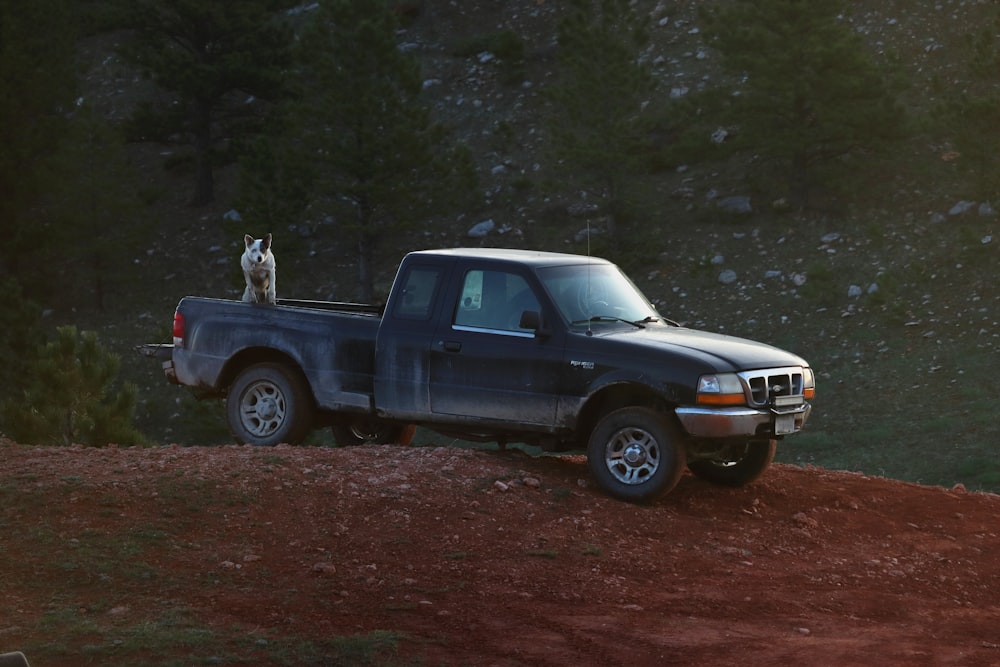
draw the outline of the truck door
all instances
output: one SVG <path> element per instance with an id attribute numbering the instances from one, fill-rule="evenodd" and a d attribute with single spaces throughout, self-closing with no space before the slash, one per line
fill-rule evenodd
<path id="1" fill-rule="evenodd" d="M 430 264 L 411 261 L 393 286 L 394 296 L 388 304 L 380 326 L 376 344 L 376 366 L 374 383 L 376 411 L 393 417 L 418 420 L 430 413 L 430 399 L 428 391 L 429 369 L 429 354 L 438 320 L 442 317 L 442 294 L 449 268 L 442 263 Z"/>
<path id="2" fill-rule="evenodd" d="M 430 349 L 430 400 L 432 413 L 490 421 L 553 425 L 555 420 L 563 343 L 561 337 L 536 335 L 535 331 L 521 326 L 524 311 L 542 312 L 541 302 L 529 282 L 520 274 L 502 269 L 492 270 L 472 268 L 457 277 L 459 292 L 453 295 L 451 314 L 443 313 Z"/>

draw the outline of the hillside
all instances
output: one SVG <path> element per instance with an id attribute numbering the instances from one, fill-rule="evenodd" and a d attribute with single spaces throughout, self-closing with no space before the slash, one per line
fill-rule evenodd
<path id="1" fill-rule="evenodd" d="M 614 256 L 665 314 L 688 325 L 761 339 L 802 353 L 819 372 L 819 392 L 810 431 L 778 448 L 782 460 L 855 470 L 948 486 L 959 481 L 971 488 L 1000 488 L 1000 468 L 992 461 L 991 444 L 998 435 L 992 407 L 997 398 L 998 293 L 992 275 L 996 251 L 994 215 L 980 215 L 978 201 L 959 214 L 955 205 L 970 200 L 972 188 L 961 161 L 946 144 L 918 135 L 889 160 L 859 168 L 841 195 L 804 214 L 775 212 L 755 175 L 754 160 L 683 165 L 648 176 L 643 203 L 654 242 L 640 256 Z M 542 90 L 554 75 L 554 25 L 561 3 L 535 0 L 449 3 L 426 0 L 421 14 L 399 34 L 401 46 L 420 56 L 428 102 L 476 156 L 487 205 L 388 241 L 381 251 L 379 290 L 386 291 L 399 258 L 406 250 L 436 246 L 505 245 L 588 252 L 579 230 L 602 227 L 601 217 L 588 217 L 587 194 L 561 187 L 559 170 L 545 152 Z M 123 355 L 124 375 L 141 387 L 140 425 L 155 443 L 228 442 L 219 410 L 165 384 L 157 367 L 130 352 L 137 343 L 168 341 L 173 306 L 185 293 L 236 297 L 241 289 L 237 266 L 241 236 L 222 217 L 237 205 L 238 174 L 221 171 L 216 204 L 200 209 L 187 208 L 188 174 L 164 171 L 161 146 L 133 146 L 133 157 L 157 230 L 137 255 L 121 258 L 112 310 L 89 310 L 83 282 L 51 318 L 99 330 L 103 340 Z M 855 2 L 848 18 L 877 54 L 901 66 L 910 85 L 905 98 L 916 115 L 963 89 L 964 36 L 982 25 L 992 6 L 954 0 L 939 3 Z M 355 250 L 338 242 L 337 227 L 306 219 L 289 229 L 244 231 L 275 234 L 281 296 L 354 299 Z M 654 19 L 653 40 L 647 55 L 659 77 L 661 94 L 670 97 L 723 82 L 715 55 L 701 44 L 695 3 L 639 3 Z M 120 119 L 148 84 L 113 55 L 116 35 L 94 37 L 83 49 L 89 83 L 109 116 Z M 502 63 L 486 54 L 453 55 L 475 38 L 510 29 L 523 38 L 528 56 L 522 84 L 503 84 Z M 751 197 L 755 213 L 739 217 L 722 214 L 712 202 L 729 195 Z M 467 230 L 483 220 L 494 220 L 496 230 L 484 238 L 470 238 Z"/>
<path id="2" fill-rule="evenodd" d="M 687 475 L 673 494 L 648 507 L 626 506 L 603 495 L 587 481 L 585 462 L 578 458 L 532 458 L 519 454 L 426 447 L 297 448 L 185 447 L 106 449 L 27 447 L 0 440 L 0 524 L 4 528 L 0 634 L 0 650 L 23 650 L 35 666 L 103 665 L 453 665 L 602 667 L 613 664 L 698 666 L 828 665 L 839 667 L 982 667 L 1000 662 L 996 515 L 1000 498 L 821 469 L 776 465 L 760 482 L 740 490 L 714 488 Z"/>

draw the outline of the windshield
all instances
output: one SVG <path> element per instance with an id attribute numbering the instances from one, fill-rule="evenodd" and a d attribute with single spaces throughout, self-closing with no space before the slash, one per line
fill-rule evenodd
<path id="1" fill-rule="evenodd" d="M 663 319 L 632 282 L 613 264 L 581 264 L 540 269 L 538 275 L 565 320 L 572 325 L 586 326 L 594 322 L 625 321 L 631 323 L 644 323 Z"/>

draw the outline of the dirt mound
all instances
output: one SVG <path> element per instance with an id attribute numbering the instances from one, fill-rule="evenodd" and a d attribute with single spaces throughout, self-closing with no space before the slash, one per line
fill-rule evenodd
<path id="1" fill-rule="evenodd" d="M 399 632 L 398 659 L 430 665 L 838 665 L 987 665 L 1000 663 L 998 496 L 927 487 L 850 473 L 776 465 L 755 485 L 739 489 L 718 488 L 687 475 L 672 494 L 649 506 L 632 506 L 605 497 L 590 481 L 582 458 L 532 458 L 521 453 L 423 447 L 294 448 L 188 447 L 105 449 L 28 447 L 0 441 L 0 524 L 3 528 L 0 650 L 25 650 L 34 665 L 72 664 L 72 646 L 46 653 L 48 637 L 72 635 L 72 625 L 87 617 L 93 634 L 140 625 L 169 608 L 182 609 L 206 628 L 242 628 L 267 637 L 327 638 L 379 631 Z M 53 607 L 72 611 L 54 617 Z"/>

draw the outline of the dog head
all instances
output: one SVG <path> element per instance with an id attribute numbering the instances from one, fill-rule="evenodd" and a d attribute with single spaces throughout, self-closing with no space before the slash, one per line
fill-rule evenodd
<path id="1" fill-rule="evenodd" d="M 257 265 L 266 261 L 270 253 L 271 241 L 272 237 L 269 232 L 264 238 L 255 240 L 249 235 L 245 235 L 245 239 L 246 249 L 245 254 L 252 264 Z"/>

